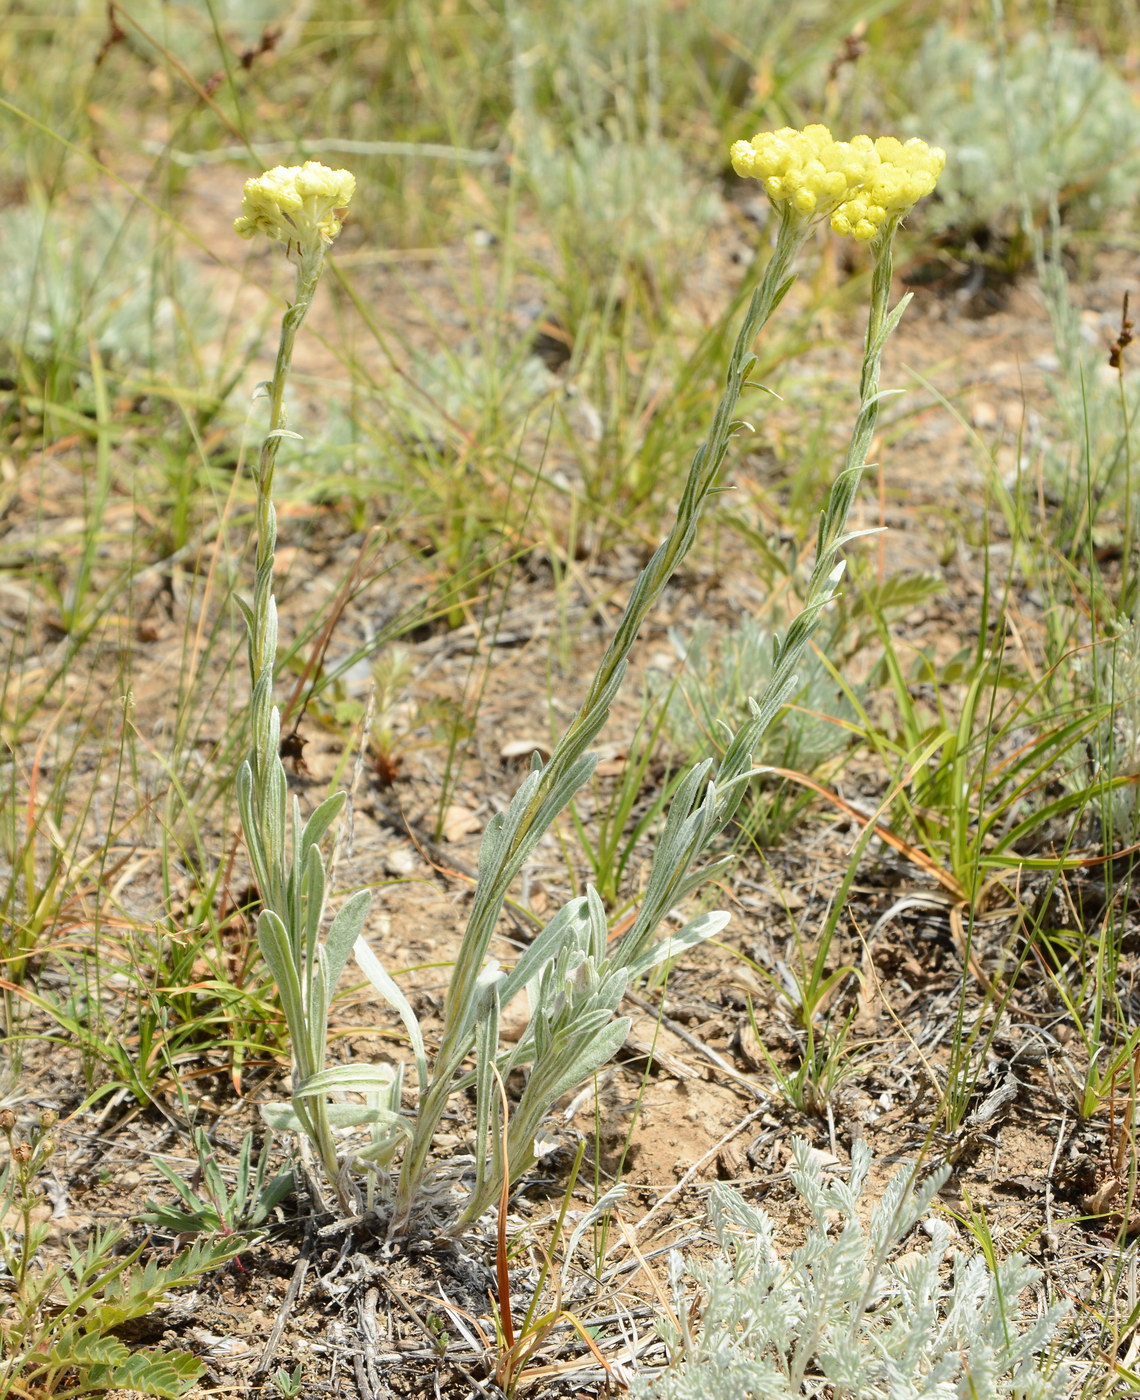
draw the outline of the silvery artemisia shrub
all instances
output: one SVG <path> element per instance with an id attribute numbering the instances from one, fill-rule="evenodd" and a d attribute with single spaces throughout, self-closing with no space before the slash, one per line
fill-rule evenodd
<path id="1" fill-rule="evenodd" d="M 954 159 L 922 215 L 926 228 L 965 228 L 985 224 L 1007 232 L 1017 225 L 1022 198 L 1037 217 L 1057 198 L 1067 224 L 1095 228 L 1105 209 L 1135 201 L 1140 163 L 1140 106 L 1125 80 L 1096 51 L 1078 46 L 1062 34 L 1027 34 L 1002 55 L 991 46 L 938 25 L 930 30 L 915 60 L 900 70 L 901 96 L 914 113 L 912 124 L 954 150 Z"/>
<path id="2" fill-rule="evenodd" d="M 936 1216 L 925 1223 L 926 1242 L 898 1252 L 946 1179 L 948 1168 L 932 1174 L 916 1191 L 911 1168 L 901 1167 L 868 1217 L 859 1207 L 871 1158 L 864 1142 L 853 1147 L 849 1181 L 826 1180 L 819 1159 L 802 1139 L 793 1144 L 792 1178 L 813 1219 L 802 1246 L 783 1257 L 777 1250 L 772 1219 L 730 1186 L 714 1187 L 708 1207 L 718 1250 L 710 1261 L 695 1261 L 675 1251 L 670 1260 L 674 1318 L 658 1325 L 671 1362 L 664 1370 L 638 1377 L 631 1387 L 632 1400 L 753 1400 L 822 1395 L 886 1400 L 1062 1400 L 1070 1379 L 1065 1366 L 1049 1366 L 1047 1355 L 1066 1307 L 1051 1307 L 1022 1329 L 1018 1321 L 1019 1298 L 1040 1274 L 1016 1253 L 992 1271 L 981 1254 L 967 1255 L 951 1247 L 951 1226 Z"/>
<path id="3" fill-rule="evenodd" d="M 699 622 L 686 637 L 671 632 L 670 639 L 686 668 L 669 697 L 666 727 L 673 744 L 690 755 L 707 751 L 725 731 L 734 732 L 748 712 L 748 698 L 761 692 L 771 674 L 774 655 L 773 635 L 758 619 L 746 618 L 729 629 Z M 754 763 L 799 768 L 809 772 L 841 752 L 850 742 L 849 731 L 829 717 L 855 723 L 858 716 L 817 655 L 808 653 L 799 669 L 800 688 L 794 698 L 795 708 L 784 712 L 780 725 L 771 729 L 753 755 Z M 820 649 L 831 657 L 839 647 L 831 645 L 835 628 L 825 626 Z"/>
<path id="4" fill-rule="evenodd" d="M 106 364 L 123 371 L 175 374 L 197 348 L 215 333 L 219 318 L 205 294 L 193 263 L 180 257 L 157 263 L 153 256 L 154 232 L 142 215 L 108 201 L 94 203 L 80 223 L 55 217 L 50 207 L 18 206 L 0 212 L 0 243 L 5 248 L 6 273 L 0 284 L 0 366 L 12 367 L 24 356 L 41 368 L 58 365 L 86 381 L 92 344 Z"/>

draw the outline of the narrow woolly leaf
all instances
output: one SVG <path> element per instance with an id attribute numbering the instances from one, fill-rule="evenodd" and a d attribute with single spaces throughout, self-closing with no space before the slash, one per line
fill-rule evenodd
<path id="1" fill-rule="evenodd" d="M 536 1064 L 532 1073 L 532 1078 L 524 1093 L 524 1101 L 533 1084 L 540 1083 L 547 1103 L 544 1113 L 564 1094 L 577 1087 L 591 1075 L 613 1058 L 624 1042 L 631 1026 L 630 1018 L 620 1017 L 599 1030 L 591 1028 L 588 1033 L 575 1036 L 570 1049 L 558 1058 L 554 1065 Z"/>
<path id="2" fill-rule="evenodd" d="M 543 966 L 558 953 L 564 943 L 575 938 L 575 926 L 588 922 L 588 901 L 584 895 L 567 903 L 536 937 L 501 983 L 499 988 L 501 1004 L 505 1007 L 523 986 L 535 978 Z"/>
<path id="3" fill-rule="evenodd" d="M 316 957 L 320 925 L 324 909 L 326 882 L 322 853 L 315 847 L 308 847 L 302 863 L 294 859 L 290 875 L 296 876 L 300 872 L 299 892 L 293 906 L 293 917 L 300 934 L 299 942 L 304 951 L 304 977 L 311 977 L 311 970 Z"/>
<path id="4" fill-rule="evenodd" d="M 395 1111 L 382 1105 L 370 1104 L 333 1103 L 325 1106 L 329 1121 L 333 1127 L 382 1126 L 404 1137 L 411 1137 L 412 1126 L 407 1118 Z"/>
<path id="5" fill-rule="evenodd" d="M 347 794 L 342 791 L 333 794 L 321 802 L 310 815 L 301 832 L 300 845 L 300 855 L 304 855 L 308 848 L 319 843 L 343 809 L 347 800 Z"/>
<path id="6" fill-rule="evenodd" d="M 496 1071 L 500 1008 L 497 986 L 492 985 L 486 996 L 475 1026 L 475 1078 L 476 1120 L 474 1146 L 476 1161 L 476 1176 L 472 1197 L 481 1198 L 486 1182 L 496 1189 L 501 1183 L 502 1159 L 501 1135 L 496 1131 L 500 1101 Z"/>
<path id="7" fill-rule="evenodd" d="M 405 1134 L 410 1134 L 410 1125 L 406 1119 L 386 1107 L 374 1105 L 342 1103 L 332 1103 L 325 1106 L 328 1120 L 333 1127 L 347 1127 L 367 1125 L 387 1125 L 400 1128 Z M 261 1105 L 260 1110 L 263 1121 L 275 1131 L 306 1135 L 308 1130 L 290 1103 L 274 1102 Z"/>
<path id="8" fill-rule="evenodd" d="M 305 1010 L 299 973 L 294 961 L 293 948 L 287 931 L 279 916 L 270 910 L 262 910 L 258 917 L 257 938 L 262 955 L 277 986 L 290 1032 L 295 1041 L 301 1037 L 306 1023 Z"/>
<path id="9" fill-rule="evenodd" d="M 291 1103 L 277 1101 L 259 1104 L 259 1111 L 264 1122 L 275 1132 L 286 1132 L 300 1135 L 304 1135 L 306 1131 Z"/>
<path id="10" fill-rule="evenodd" d="M 370 907 L 371 899 L 370 890 L 361 890 L 348 897 L 335 916 L 326 936 L 324 943 L 327 960 L 328 993 L 331 998 L 349 955 L 361 933 Z"/>
<path id="11" fill-rule="evenodd" d="M 724 911 L 710 911 L 699 916 L 685 924 L 679 931 L 666 937 L 639 957 L 628 969 L 630 980 L 635 981 L 665 960 L 679 955 L 688 949 L 720 933 L 730 921 L 731 915 Z"/>
<path id="12" fill-rule="evenodd" d="M 387 972 L 364 938 L 360 936 L 354 944 L 353 955 L 357 965 L 374 988 L 396 1011 L 407 1031 L 416 1062 L 420 1093 L 426 1092 L 428 1077 L 427 1057 L 422 1034 L 417 1017 L 404 994 Z"/>
<path id="13" fill-rule="evenodd" d="M 361 1092 L 389 1089 L 394 1077 L 394 1069 L 386 1064 L 344 1064 L 325 1069 L 306 1078 L 294 1091 L 294 1098 L 312 1097 L 332 1092 L 350 1091 Z"/>

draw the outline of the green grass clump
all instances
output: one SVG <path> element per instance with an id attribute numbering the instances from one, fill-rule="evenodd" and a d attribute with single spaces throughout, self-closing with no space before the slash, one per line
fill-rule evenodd
<path id="1" fill-rule="evenodd" d="M 118 377 L 128 374 L 138 383 L 157 377 L 170 383 L 192 366 L 197 353 L 220 329 L 220 316 L 192 266 L 169 251 L 148 216 L 99 200 L 82 212 L 67 205 L 24 204 L 0 213 L 0 238 L 9 252 L 0 302 L 0 371 L 16 378 L 41 408 L 94 408 L 91 356 L 97 354 L 108 372 Z"/>

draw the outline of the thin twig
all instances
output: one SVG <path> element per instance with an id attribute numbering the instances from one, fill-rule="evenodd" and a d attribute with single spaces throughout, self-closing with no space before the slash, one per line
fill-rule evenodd
<path id="1" fill-rule="evenodd" d="M 272 1362 L 289 1314 L 297 1298 L 311 1262 L 311 1251 L 314 1240 L 313 1229 L 307 1228 L 300 1256 L 295 1267 L 292 1278 L 253 1375 L 267 1374 Z"/>
<path id="2" fill-rule="evenodd" d="M 642 1230 L 649 1219 L 660 1210 L 663 1205 L 683 1190 L 704 1166 L 720 1152 L 727 1143 L 762 1116 L 767 1107 L 761 1107 L 753 1110 L 733 1127 L 700 1158 L 696 1161 L 672 1188 L 659 1198 L 646 1214 L 639 1220 L 631 1224 L 630 1228 L 636 1231 Z"/>
<path id="3" fill-rule="evenodd" d="M 440 1339 L 421 1316 L 414 1306 L 400 1290 L 381 1274 L 379 1281 L 381 1285 L 389 1295 L 408 1315 L 420 1329 L 424 1336 L 431 1341 L 435 1355 L 441 1355 Z M 448 1361 L 462 1377 L 465 1382 L 472 1387 L 472 1393 L 486 1396 L 490 1395 L 483 1384 L 449 1353 Z M 441 1299 L 431 1299 L 429 1294 L 422 1294 L 431 1301 L 437 1301 L 450 1312 L 453 1306 Z"/>
<path id="4" fill-rule="evenodd" d="M 306 155 L 335 154 L 440 159 L 479 165 L 505 165 L 509 158 L 507 153 L 457 147 L 439 143 L 424 143 L 389 141 L 373 141 L 345 138 L 324 138 L 304 141 Z M 160 155 L 174 164 L 186 167 L 222 164 L 250 159 L 247 146 L 231 145 L 208 150 L 184 151 L 173 148 L 164 142 L 145 141 L 140 144 L 148 154 Z M 297 152 L 297 141 L 270 141 L 257 143 L 258 156 L 264 158 L 276 154 L 291 156 Z"/>
<path id="5" fill-rule="evenodd" d="M 734 1085 L 744 1089 L 754 1099 L 760 1100 L 766 1107 L 770 1102 L 770 1096 L 750 1079 L 736 1070 L 720 1055 L 666 1015 L 663 1011 L 634 992 L 627 990 L 624 998 L 656 1019 L 671 1032 L 707 1059 L 731 1079 Z"/>

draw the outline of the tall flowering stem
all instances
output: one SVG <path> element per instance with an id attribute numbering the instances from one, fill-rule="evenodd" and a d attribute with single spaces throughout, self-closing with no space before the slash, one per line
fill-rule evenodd
<path id="1" fill-rule="evenodd" d="M 834 142 L 826 126 L 759 134 L 732 147 L 732 160 L 737 173 L 760 179 L 777 210 L 801 210 L 803 217 L 828 217 L 833 231 L 871 245 L 875 258 L 860 380 L 860 406 L 843 467 L 832 483 L 820 520 L 815 561 L 806 586 L 802 608 L 777 644 L 772 672 L 762 693 L 751 701 L 751 715 L 725 751 L 715 777 L 715 794 L 704 803 L 707 831 L 721 830 L 739 808 L 759 739 L 797 687 L 796 670 L 818 625 L 823 608 L 837 595 L 844 568 L 840 553 L 848 538 L 848 520 L 877 425 L 879 410 L 879 379 L 883 349 L 911 298 L 908 293 L 892 311 L 893 240 L 900 222 L 916 201 L 932 191 L 945 162 L 945 151 L 916 139 L 903 143 L 894 138 L 855 137 L 851 142 Z M 629 957 L 636 957 L 652 934 L 652 924 L 668 907 L 668 891 L 660 902 L 647 903 L 624 937 Z"/>
<path id="2" fill-rule="evenodd" d="M 280 759 L 280 717 L 273 700 L 278 628 L 274 576 L 277 530 L 273 491 L 276 462 L 281 441 L 287 436 L 297 437 L 287 427 L 284 399 L 297 333 L 308 312 L 324 265 L 323 246 L 303 251 L 298 261 L 295 297 L 284 314 L 273 375 L 266 387 L 269 399 L 269 427 L 261 447 L 254 475 L 256 494 L 256 569 L 252 614 L 247 616 L 250 672 L 253 689 L 252 744 L 250 759 L 257 793 L 266 794 L 278 778 L 284 791 L 285 774 Z M 260 892 L 267 907 L 279 907 L 283 897 L 284 864 L 270 870 L 270 884 Z"/>
<path id="3" fill-rule="evenodd" d="M 260 786 L 269 780 L 274 758 L 279 764 L 278 743 L 271 744 L 272 684 L 276 658 L 277 624 L 273 582 L 273 567 L 277 536 L 273 494 L 274 474 L 281 441 L 288 433 L 284 397 L 298 331 L 311 306 L 324 265 L 325 251 L 342 226 L 336 210 L 346 207 L 355 192 L 355 179 L 347 170 L 333 171 L 315 161 L 300 167 L 277 167 L 245 183 L 241 216 L 235 221 L 235 232 L 248 239 L 260 233 L 284 243 L 297 261 L 296 293 L 283 318 L 273 376 L 268 385 L 269 425 L 256 466 L 256 582 L 249 636 L 250 671 L 254 688 L 253 769 Z"/>
<path id="4" fill-rule="evenodd" d="M 716 817 L 721 826 L 734 816 L 745 791 L 739 780 L 749 777 L 753 752 L 766 729 L 797 686 L 796 671 L 819 624 L 823 609 L 838 593 L 844 570 L 840 552 L 849 539 L 848 528 L 850 513 L 867 460 L 879 416 L 879 379 L 883 349 L 910 300 L 909 294 L 891 311 L 892 246 L 897 219 L 876 239 L 871 298 L 861 371 L 860 407 L 841 472 L 833 480 L 820 520 L 814 564 L 805 589 L 801 609 L 777 643 L 772 673 L 762 693 L 752 701 L 752 717 L 743 725 L 724 754 L 716 779 L 723 795 Z"/>
<path id="5" fill-rule="evenodd" d="M 732 160 L 738 174 L 759 178 L 784 222 L 829 217 L 832 230 L 872 244 L 875 260 L 860 383 L 860 407 L 843 467 L 832 483 L 820 520 L 815 561 L 800 610 L 777 643 L 772 673 L 761 694 L 750 701 L 751 716 L 730 742 L 715 773 L 694 768 L 676 794 L 660 839 L 638 916 L 619 942 L 613 956 L 627 966 L 636 966 L 652 946 L 658 927 L 670 908 L 716 870 L 719 864 L 692 869 L 737 811 L 752 775 L 752 756 L 761 737 L 796 690 L 797 671 L 826 606 L 837 594 L 844 570 L 840 552 L 849 538 L 848 520 L 874 434 L 879 412 L 879 375 L 883 350 L 910 297 L 891 310 L 892 242 L 900 220 L 916 200 L 932 190 L 945 161 L 945 153 L 922 142 L 860 136 L 849 142 L 835 142 L 825 126 L 810 127 L 763 134 L 732 147 Z"/>
<path id="6" fill-rule="evenodd" d="M 876 268 L 861 387 L 861 411 L 844 470 L 834 482 L 821 523 L 816 561 L 802 609 L 780 645 L 771 682 L 712 776 L 708 763 L 695 766 L 677 790 L 657 849 L 638 917 L 610 954 L 599 943 L 597 977 L 614 998 L 661 953 L 657 931 L 668 911 L 716 867 L 692 868 L 738 808 L 751 775 L 753 747 L 795 687 L 795 669 L 842 574 L 836 561 L 876 420 L 878 369 L 883 346 L 902 309 L 889 313 L 891 238 L 905 207 L 933 187 L 943 156 L 924 144 L 859 137 L 849 143 L 834 141 L 825 126 L 769 134 L 736 145 L 731 156 L 739 174 L 760 177 L 780 219 L 775 250 L 741 324 L 709 435 L 693 458 L 672 528 L 640 576 L 581 707 L 546 765 L 537 762 L 507 810 L 491 821 L 484 838 L 473 905 L 449 987 L 442 1040 L 402 1164 L 393 1227 L 398 1230 L 424 1188 L 431 1141 L 480 1026 L 480 977 L 506 892 L 541 835 L 591 774 L 594 760 L 585 751 L 605 722 L 641 625 L 694 541 L 700 515 L 717 482 L 734 431 L 740 396 L 754 364 L 753 343 L 790 286 L 792 263 L 816 219 L 830 217 L 832 228 L 876 245 Z M 597 1060 L 583 1044 L 575 1051 L 578 1072 Z M 463 1216 L 471 1220 L 485 1202 L 476 1190 Z M 710 935 L 719 924 L 692 928 L 689 943 Z M 531 1149 L 520 1139 L 511 1153 L 512 1166 Z M 537 1051 L 531 1087 L 540 1076 Z M 566 1026 L 561 1032 L 570 1045 L 574 1033 Z"/>
<path id="7" fill-rule="evenodd" d="M 246 238 L 261 233 L 285 244 L 297 267 L 295 295 L 283 318 L 273 376 L 268 384 L 269 424 L 253 474 L 256 492 L 256 571 L 252 604 L 241 604 L 248 631 L 248 657 L 252 688 L 250 753 L 237 774 L 238 804 L 247 848 L 262 905 L 257 928 L 260 951 L 276 981 L 290 1035 L 293 1058 L 291 1103 L 268 1106 L 264 1114 L 272 1125 L 297 1130 L 312 1144 L 343 1205 L 349 1205 L 349 1190 L 342 1180 L 328 1093 L 338 1086 L 335 1075 L 325 1072 L 328 1012 L 334 987 L 367 913 L 368 895 L 362 892 L 344 903 L 321 942 L 327 872 L 319 844 L 343 807 L 346 795 L 338 793 L 324 800 L 303 824 L 297 800 L 290 806 L 285 769 L 280 756 L 280 714 L 273 700 L 278 629 L 274 574 L 277 531 L 273 492 L 277 456 L 283 438 L 298 436 L 287 428 L 284 401 L 297 333 L 310 308 L 323 269 L 326 249 L 341 228 L 338 213 L 351 199 L 356 184 L 351 174 L 311 162 L 299 167 L 279 167 L 245 183 L 242 214 L 234 230 Z"/>
<path id="8" fill-rule="evenodd" d="M 709 433 L 692 460 L 673 526 L 637 580 L 613 638 L 596 671 L 585 698 L 546 765 L 534 768 L 507 810 L 489 825 L 480 854 L 479 873 L 473 904 L 449 986 L 442 1039 L 401 1168 L 395 1227 L 407 1216 L 420 1192 L 429 1161 L 432 1138 L 455 1087 L 455 1078 L 473 1043 L 478 999 L 477 986 L 506 893 L 533 848 L 560 811 L 589 778 L 596 761 L 586 750 L 604 725 L 625 673 L 628 656 L 645 618 L 693 544 L 701 514 L 716 485 L 732 436 L 742 425 L 735 417 L 740 397 L 754 363 L 753 344 L 791 286 L 791 265 L 810 232 L 810 221 L 791 207 L 781 209 L 776 245 L 762 279 L 751 298 L 732 351 L 724 389 Z"/>

